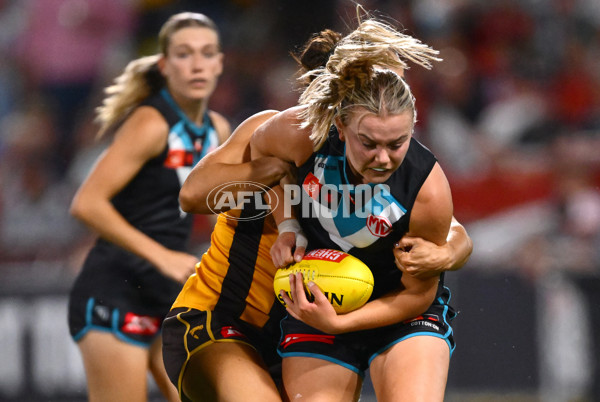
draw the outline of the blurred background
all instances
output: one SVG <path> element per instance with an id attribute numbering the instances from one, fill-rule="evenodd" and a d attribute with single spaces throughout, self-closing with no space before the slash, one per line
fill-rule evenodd
<path id="1" fill-rule="evenodd" d="M 416 137 L 434 151 L 451 182 L 456 214 L 474 240 L 475 250 L 466 267 L 445 277 L 453 293 L 452 304 L 459 312 L 454 324 L 457 345 L 451 363 L 446 401 L 600 401 L 600 2 L 596 0 L 362 0 L 365 9 L 396 22 L 404 30 L 440 51 L 443 61 L 429 71 L 415 67 L 405 74 L 416 96 L 419 115 Z M 0 171 L 0 401 L 85 401 L 85 379 L 79 354 L 68 334 L 66 319 L 67 292 L 95 236 L 67 214 L 71 197 L 106 144 L 95 140 L 94 108 L 100 104 L 104 89 L 131 59 L 156 52 L 156 37 L 163 22 L 176 11 L 197 11 L 207 14 L 220 26 L 226 68 L 209 106 L 236 125 L 251 114 L 267 108 L 282 109 L 294 104 L 299 94 L 292 90 L 296 67 L 289 55 L 313 33 L 329 27 L 345 33 L 356 27 L 355 4 L 349 0 L 232 0 L 228 1 L 120 0 L 0 0 Z M 205 249 L 211 227 L 206 217 L 198 216 L 193 243 L 199 253 Z M 367 380 L 362 401 L 375 400 Z"/>

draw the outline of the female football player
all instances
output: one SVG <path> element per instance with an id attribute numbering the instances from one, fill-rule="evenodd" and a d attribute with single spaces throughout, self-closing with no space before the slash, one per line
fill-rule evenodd
<path id="1" fill-rule="evenodd" d="M 323 293 L 309 280 L 308 287 L 315 297 L 314 302 L 307 301 L 301 273 L 291 277 L 291 298 L 282 293 L 289 314 L 282 322 L 282 336 L 278 351 L 282 358 L 284 399 L 333 401 L 358 399 L 365 369 L 369 368 L 378 401 L 443 401 L 450 359 L 454 344 L 451 321 L 456 313 L 449 304 L 450 294 L 441 274 L 419 277 L 403 274 L 400 260 L 405 251 L 396 245 L 404 235 L 416 236 L 440 246 L 445 245 L 454 214 L 450 186 L 434 155 L 413 137 L 417 113 L 411 89 L 398 71 L 407 67 L 401 55 L 407 39 L 393 27 L 370 17 L 337 44 L 325 67 L 306 72 L 312 81 L 300 96 L 299 105 L 278 113 L 258 128 L 251 138 L 251 159 L 277 157 L 298 167 L 296 187 L 300 189 L 303 204 L 296 211 L 297 221 L 279 206 L 274 212 L 280 235 L 274 247 L 274 260 L 291 263 L 291 250 L 299 238 L 307 237 L 306 251 L 320 248 L 337 249 L 350 253 L 368 265 L 376 278 L 371 300 L 362 307 L 346 314 L 337 314 Z M 408 59 L 427 66 L 436 59 L 434 51 L 427 47 Z M 354 191 L 367 185 L 371 192 Z M 359 205 L 366 209 L 367 214 L 359 214 Z M 277 187 L 280 194 L 288 189 Z"/>
<path id="2" fill-rule="evenodd" d="M 71 291 L 69 303 L 69 329 L 81 352 L 87 376 L 89 399 L 93 401 L 147 401 L 147 375 L 150 370 L 163 394 L 171 401 L 179 400 L 176 390 L 170 383 L 163 366 L 160 331 L 162 321 L 186 279 L 192 273 L 198 258 L 186 251 L 187 241 L 192 229 L 191 217 L 180 210 L 178 199 L 180 187 L 193 165 L 230 135 L 229 125 L 221 115 L 207 109 L 207 104 L 224 66 L 217 28 L 212 20 L 201 13 L 181 13 L 170 17 L 159 33 L 160 54 L 133 60 L 107 91 L 108 96 L 98 111 L 98 118 L 102 125 L 99 132 L 116 131 L 112 143 L 99 159 L 72 202 L 71 213 L 100 235 L 89 253 Z"/>
<path id="3" fill-rule="evenodd" d="M 275 297 L 272 285 L 274 273 L 279 265 L 272 262 L 270 250 L 277 236 L 277 229 L 271 216 L 260 215 L 254 205 L 245 203 L 244 207 L 220 214 L 211 239 L 211 246 L 182 290 L 163 326 L 165 364 L 172 380 L 178 387 L 183 400 L 215 399 L 255 401 L 275 401 L 280 399 L 276 383 L 270 374 L 276 374 L 278 358 L 273 354 L 280 336 L 279 322 L 283 312 Z M 220 208 L 215 201 L 215 189 L 225 188 L 235 200 L 238 193 L 275 184 L 285 177 L 293 175 L 293 166 L 275 157 L 267 156 L 250 160 L 249 140 L 260 125 L 277 115 L 277 111 L 265 111 L 250 118 L 240 125 L 227 142 L 205 158 L 195 167 L 182 188 L 180 195 L 181 207 L 188 212 L 201 213 L 213 213 Z M 467 260 L 472 248 L 470 239 L 461 225 L 454 221 L 446 243 L 440 245 L 415 237 L 400 239 L 398 246 L 407 250 L 399 258 L 401 269 L 417 276 L 427 276 L 447 270 L 460 268 Z M 305 72 L 324 65 L 341 36 L 333 31 L 325 31 L 310 39 L 298 58 Z M 402 57 L 417 54 L 425 47 L 410 37 L 406 37 Z M 304 254 L 299 246 L 295 251 L 295 258 L 299 260 Z"/>

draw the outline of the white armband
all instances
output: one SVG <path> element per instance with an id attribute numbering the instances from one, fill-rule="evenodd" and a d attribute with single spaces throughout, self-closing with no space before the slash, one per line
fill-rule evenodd
<path id="1" fill-rule="evenodd" d="M 297 219 L 288 219 L 281 222 L 278 226 L 278 230 L 280 234 L 290 232 L 294 233 L 296 238 L 296 247 L 307 247 L 308 241 Z"/>

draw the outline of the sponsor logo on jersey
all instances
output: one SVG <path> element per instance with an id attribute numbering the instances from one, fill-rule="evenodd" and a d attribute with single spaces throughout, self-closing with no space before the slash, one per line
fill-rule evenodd
<path id="1" fill-rule="evenodd" d="M 334 344 L 335 335 L 304 334 L 290 334 L 285 337 L 281 343 L 281 345 L 284 349 L 292 344 L 300 342 L 316 342 L 328 344 Z"/>
<path id="2" fill-rule="evenodd" d="M 373 215 L 369 215 L 367 219 L 367 228 L 369 229 L 370 233 L 377 237 L 385 237 L 391 233 L 392 229 L 392 225 L 386 217 Z"/>
<path id="3" fill-rule="evenodd" d="M 437 331 L 440 329 L 438 324 L 440 320 L 438 316 L 433 314 L 425 314 L 420 316 L 419 316 L 409 320 L 404 321 L 403 324 L 410 324 L 410 326 L 422 326 L 431 328 Z"/>
<path id="4" fill-rule="evenodd" d="M 141 335 L 153 335 L 157 333 L 160 327 L 160 321 L 158 318 L 149 316 L 143 316 L 128 312 L 124 318 L 124 323 L 121 329 L 124 333 L 134 334 Z"/>
<path id="5" fill-rule="evenodd" d="M 306 177 L 302 185 L 305 192 L 314 200 L 318 200 L 321 190 L 322 186 L 317 177 L 313 173 L 309 173 Z"/>
<path id="6" fill-rule="evenodd" d="M 200 339 L 198 332 L 200 332 L 204 329 L 204 325 L 199 325 L 190 330 L 189 335 L 195 338 L 196 339 Z"/>
<path id="7" fill-rule="evenodd" d="M 193 166 L 194 162 L 194 156 L 192 152 L 189 152 L 183 149 L 170 149 L 165 160 L 164 165 L 165 167 L 173 169 L 186 166 Z"/>
<path id="8" fill-rule="evenodd" d="M 110 318 L 110 310 L 108 307 L 101 305 L 95 305 L 93 309 L 94 313 L 102 322 L 107 323 L 109 322 Z"/>
<path id="9" fill-rule="evenodd" d="M 440 321 L 438 316 L 434 314 L 424 314 L 422 315 L 421 315 L 411 319 L 403 321 L 403 324 L 406 324 L 415 321 L 427 319 L 428 320 L 438 322 Z"/>
<path id="10" fill-rule="evenodd" d="M 221 328 L 221 336 L 224 338 L 237 337 L 246 338 L 246 336 L 241 332 L 239 330 L 232 326 L 226 326 Z"/>

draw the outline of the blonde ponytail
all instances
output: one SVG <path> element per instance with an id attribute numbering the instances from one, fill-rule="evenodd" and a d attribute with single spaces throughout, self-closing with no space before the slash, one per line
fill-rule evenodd
<path id="1" fill-rule="evenodd" d="M 396 72 L 409 68 L 407 60 L 428 69 L 432 68 L 432 62 L 442 60 L 437 57 L 439 52 L 422 43 L 417 39 L 399 32 L 389 25 L 374 19 L 368 19 L 361 23 L 357 29 L 343 38 L 336 46 L 325 67 L 306 72 L 300 79 L 305 80 L 309 77 L 315 77 L 300 96 L 299 103 L 306 106 L 301 115 L 303 128 L 312 127 L 311 137 L 315 150 L 320 148 L 324 142 L 336 116 L 340 116 L 342 107 L 356 105 L 364 106 L 383 103 L 382 108 L 389 102 L 397 104 L 394 100 L 387 98 L 394 93 L 409 93 L 402 100 L 407 101 L 412 99 L 412 93 Z M 372 86 L 374 77 L 378 77 L 379 85 L 384 81 L 391 85 L 399 85 L 398 90 L 376 91 L 381 95 L 387 96 L 381 99 L 373 99 Z M 386 73 L 381 71 L 386 69 L 391 70 Z M 404 103 L 405 107 L 412 102 Z M 382 78 L 384 74 L 390 77 Z"/>
<path id="2" fill-rule="evenodd" d="M 117 124 L 133 110 L 140 102 L 151 94 L 153 89 L 162 87 L 164 80 L 158 71 L 157 63 L 161 55 L 153 55 L 137 59 L 129 63 L 122 74 L 115 79 L 113 85 L 109 86 L 104 90 L 107 96 L 104 100 L 102 105 L 96 109 L 97 115 L 95 120 L 101 124 L 98 136 L 102 136 L 107 130 Z"/>

